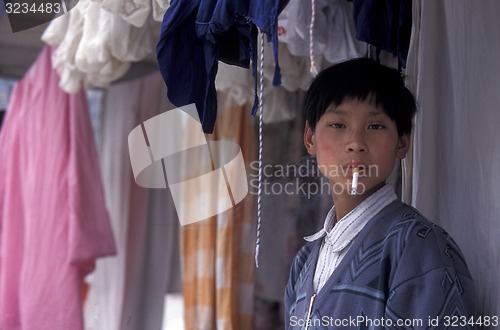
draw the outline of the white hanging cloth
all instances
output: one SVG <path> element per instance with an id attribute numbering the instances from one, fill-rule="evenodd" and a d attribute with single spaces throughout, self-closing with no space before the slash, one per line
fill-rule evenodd
<path id="1" fill-rule="evenodd" d="M 419 107 L 416 119 L 413 158 L 412 204 L 432 220 L 440 225 L 452 235 L 462 249 L 474 280 L 478 297 L 477 315 L 487 316 L 500 315 L 500 287 L 498 280 L 500 253 L 500 203 L 500 176 L 499 172 L 500 152 L 498 145 L 500 134 L 498 127 L 500 120 L 498 87 L 500 48 L 500 22 L 497 14 L 500 10 L 500 1 L 486 0 L 479 3 L 463 1 L 453 2 L 438 0 L 413 0 L 413 33 L 407 65 L 409 84 L 416 94 Z"/>
<path id="2" fill-rule="evenodd" d="M 76 6 L 68 13 L 53 20 L 49 25 L 42 36 L 43 41 L 51 45 L 59 45 L 53 56 L 53 65 L 61 77 L 60 87 L 68 93 L 75 93 L 83 84 L 86 88 L 95 87 L 107 87 L 112 82 L 122 77 L 128 70 L 132 62 L 140 61 L 153 52 L 156 44 L 159 28 L 159 23 L 153 20 L 147 21 L 139 27 L 132 25 L 118 14 L 113 13 L 103 8 L 100 3 L 90 0 L 80 0 Z"/>
<path id="3" fill-rule="evenodd" d="M 132 129 L 146 120 L 172 107 L 166 100 L 166 93 L 160 74 L 156 73 L 142 78 L 114 85 L 107 89 L 101 123 L 100 161 L 106 201 L 117 246 L 117 256 L 98 261 L 96 269 L 91 278 L 91 285 L 88 300 L 85 306 L 85 330 L 125 330 L 142 329 L 161 330 L 164 301 L 164 297 L 167 291 L 180 291 L 179 221 L 168 189 L 145 189 L 135 183 L 131 168 L 127 140 L 128 135 Z"/>
<path id="4" fill-rule="evenodd" d="M 351 58 L 364 56 L 366 54 L 367 44 L 356 39 L 353 15 L 352 2 L 344 0 L 314 0 L 315 17 L 313 31 L 314 42 L 313 43 L 313 53 L 315 56 L 322 54 L 327 61 L 331 63 L 336 63 Z M 286 43 L 291 54 L 297 56 L 309 56 L 310 48 L 310 39 L 309 28 L 311 23 L 312 13 L 312 9 L 311 0 L 291 0 L 278 17 L 279 33 L 279 41 Z"/>

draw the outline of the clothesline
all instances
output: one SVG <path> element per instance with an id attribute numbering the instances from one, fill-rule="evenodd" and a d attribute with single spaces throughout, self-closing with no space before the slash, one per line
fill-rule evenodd
<path id="1" fill-rule="evenodd" d="M 365 56 L 368 48 L 366 43 L 372 43 L 380 49 L 388 50 L 402 59 L 406 59 L 411 23 L 411 0 L 406 0 L 389 5 L 385 2 L 355 0 L 351 1 L 339 0 L 329 1 L 323 0 L 305 1 L 299 0 L 277 1 L 268 7 L 271 19 L 255 18 L 238 23 L 243 12 L 248 10 L 246 1 L 239 2 L 235 17 L 223 9 L 228 5 L 218 0 L 213 0 L 213 4 L 218 3 L 218 16 L 211 16 L 210 7 L 197 8 L 201 1 L 189 1 L 189 13 L 197 13 L 199 21 L 209 22 L 209 26 L 219 19 L 226 26 L 242 24 L 248 31 L 234 38 L 234 30 L 220 31 L 215 28 L 207 31 L 201 24 L 192 35 L 198 42 L 209 41 L 198 56 L 205 57 L 211 44 L 220 48 L 221 59 L 226 60 L 239 53 L 239 59 L 230 63 L 248 67 L 250 62 L 241 59 L 253 57 L 258 47 L 252 25 L 261 25 L 272 46 L 265 52 L 274 56 L 266 56 L 266 80 L 270 80 L 275 86 L 279 81 L 279 71 L 275 66 L 279 63 L 281 67 L 281 85 L 288 90 L 298 90 L 292 79 L 283 78 L 288 75 L 301 82 L 300 89 L 306 89 L 311 77 L 308 73 L 311 60 L 310 53 L 318 69 L 352 57 Z M 188 4 L 180 1 L 172 8 L 168 0 L 80 0 L 73 10 L 53 21 L 41 37 L 47 44 L 58 45 L 53 62 L 61 77 L 61 87 L 68 92 L 76 92 L 82 84 L 86 87 L 105 87 L 122 77 L 130 69 L 131 63 L 143 60 L 153 52 L 160 35 L 159 21 L 163 21 L 162 31 L 173 37 L 178 33 L 190 34 L 195 27 L 166 31 L 170 21 L 184 20 L 174 8 Z M 196 102 L 206 132 L 211 131 L 215 117 L 215 87 L 212 82 L 218 75 L 217 66 L 204 69 L 199 61 L 189 62 L 196 52 L 194 47 L 187 48 L 189 56 L 173 59 L 189 41 L 184 39 L 168 50 L 163 51 L 160 38 L 159 63 L 164 75 L 176 77 L 168 84 L 169 98 L 177 107 Z M 187 82 L 192 94 L 186 96 L 186 89 L 177 87 L 192 73 L 196 75 L 196 83 Z M 370 13 L 387 13 L 372 16 L 371 23 L 366 23 L 363 18 Z M 314 28 L 309 32 L 313 11 L 315 18 Z M 210 72 L 206 79 L 198 75 L 203 72 Z M 171 62 L 161 64 L 165 55 Z M 254 61 L 253 74 L 256 79 L 256 61 Z M 200 81 L 210 85 L 208 89 L 200 85 Z M 298 66 L 287 66 L 287 61 L 294 63 Z M 310 45 L 310 32 L 315 41 Z M 285 52 L 284 47 L 288 53 L 284 57 L 278 54 Z M 254 92 L 253 103 L 257 99 Z M 204 97 L 205 90 L 210 91 Z M 235 42 L 228 42 L 232 37 Z M 267 61 L 274 57 L 275 61 Z"/>

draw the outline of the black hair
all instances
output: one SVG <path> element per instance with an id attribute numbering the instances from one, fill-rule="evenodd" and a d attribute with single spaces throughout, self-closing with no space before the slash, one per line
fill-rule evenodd
<path id="1" fill-rule="evenodd" d="M 309 125 L 314 132 L 317 123 L 330 105 L 337 106 L 348 100 L 357 100 L 364 101 L 372 97 L 377 106 L 381 105 L 386 114 L 396 123 L 399 136 L 411 133 L 413 117 L 416 111 L 416 104 L 413 95 L 405 86 L 403 77 L 398 70 L 387 67 L 367 58 L 357 58 L 336 64 L 320 72 L 312 82 L 305 97 L 304 108 Z"/>

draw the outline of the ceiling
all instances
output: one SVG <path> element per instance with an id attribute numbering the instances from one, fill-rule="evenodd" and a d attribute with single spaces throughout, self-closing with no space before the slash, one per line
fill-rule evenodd
<path id="1" fill-rule="evenodd" d="M 49 23 L 43 24 L 30 29 L 13 33 L 10 26 L 8 17 L 5 14 L 0 16 L 0 76 L 14 78 L 21 78 L 34 61 L 44 45 L 40 38 L 43 32 Z M 132 79 L 154 71 L 158 70 L 154 50 L 146 59 L 138 63 L 134 63 L 128 73 L 118 81 Z"/>

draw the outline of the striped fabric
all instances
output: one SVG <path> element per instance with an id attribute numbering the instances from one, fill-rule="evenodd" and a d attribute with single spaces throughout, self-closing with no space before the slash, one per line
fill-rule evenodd
<path id="1" fill-rule="evenodd" d="M 255 232 L 255 198 L 250 193 L 244 200 L 230 210 L 206 220 L 181 227 L 181 245 L 185 320 L 186 330 L 225 329 L 252 329 L 254 281 L 255 266 L 254 262 Z M 207 135 L 207 140 L 232 140 L 240 145 L 246 164 L 255 159 L 255 137 L 248 106 L 231 105 L 219 95 L 219 115 L 213 135 Z"/>

